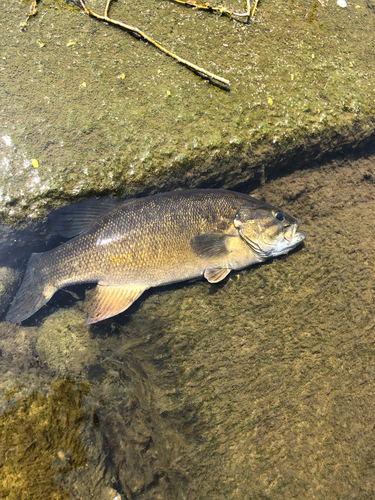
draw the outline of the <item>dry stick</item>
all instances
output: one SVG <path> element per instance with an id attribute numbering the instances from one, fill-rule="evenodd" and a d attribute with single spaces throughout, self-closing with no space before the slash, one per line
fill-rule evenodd
<path id="1" fill-rule="evenodd" d="M 207 10 L 218 13 L 221 15 L 224 14 L 228 15 L 230 18 L 233 14 L 233 11 L 230 11 L 224 7 L 220 5 L 216 5 L 214 6 L 207 2 L 203 4 L 197 3 L 196 0 L 173 0 L 177 3 L 183 4 L 188 6 L 193 7 L 193 9 Z"/>
<path id="2" fill-rule="evenodd" d="M 91 16 L 96 18 L 121 27 L 129 31 L 137 34 L 147 41 L 155 46 L 168 55 L 177 60 L 177 61 L 194 70 L 205 75 L 211 79 L 215 80 L 222 83 L 227 86 L 231 85 L 230 84 L 229 80 L 222 78 L 199 67 L 193 64 L 188 61 L 181 58 L 164 47 L 154 40 L 137 28 L 123 23 L 115 20 L 108 17 L 108 13 L 109 5 L 111 0 L 107 0 L 106 5 L 104 11 L 104 15 L 102 16 L 90 10 L 88 10 L 83 2 L 83 0 L 79 0 L 82 7 L 85 13 Z"/>
<path id="3" fill-rule="evenodd" d="M 248 10 L 246 13 L 237 13 L 233 12 L 232 15 L 242 17 L 246 17 L 247 15 L 248 19 L 247 22 L 249 22 L 251 18 L 255 15 L 255 12 L 257 8 L 259 1 L 260 0 L 255 0 L 253 9 L 250 13 L 250 4 L 249 0 L 247 0 L 247 4 Z"/>
<path id="4" fill-rule="evenodd" d="M 105 16 L 109 17 L 108 16 L 109 5 L 111 0 L 107 0 L 106 3 L 104 11 L 104 16 Z"/>
<path id="5" fill-rule="evenodd" d="M 251 18 L 253 17 L 257 8 L 257 6 L 259 2 L 259 0 L 255 0 L 254 6 L 251 14 Z"/>
<path id="6" fill-rule="evenodd" d="M 207 2 L 203 4 L 199 3 L 195 0 L 173 0 L 177 3 L 183 4 L 188 6 L 193 7 L 193 9 L 207 10 L 221 14 L 219 15 L 225 14 L 230 17 L 234 16 L 241 17 L 248 17 L 247 23 L 254 16 L 259 0 L 255 0 L 254 6 L 251 12 L 250 0 L 246 0 L 247 6 L 247 11 L 243 13 L 237 13 L 233 11 L 228 10 L 227 8 L 220 5 L 218 6 L 214 6 Z"/>
<path id="7" fill-rule="evenodd" d="M 27 16 L 26 21 L 20 23 L 21 28 L 22 27 L 25 27 L 30 17 L 36 15 L 37 13 L 37 1 L 39 0 L 33 0 L 31 5 L 30 8 L 29 12 Z"/>
<path id="8" fill-rule="evenodd" d="M 249 15 L 246 21 L 247 24 L 251 23 L 250 22 L 251 17 L 250 13 L 251 7 L 250 0 L 246 0 L 247 6 L 247 10 L 249 13 Z"/>

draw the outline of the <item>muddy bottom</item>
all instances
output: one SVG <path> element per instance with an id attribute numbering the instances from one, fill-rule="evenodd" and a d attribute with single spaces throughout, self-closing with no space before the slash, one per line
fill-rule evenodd
<path id="1" fill-rule="evenodd" d="M 60 293 L 33 318 L 19 326 L 0 322 L 0 391 L 0 441 L 0 498 L 109 499 L 207 499 L 224 500 L 307 498 L 375 498 L 375 451 L 374 428 L 375 398 L 375 315 L 374 309 L 375 263 L 375 156 L 365 158 L 336 160 L 313 170 L 298 171 L 269 182 L 250 194 L 278 206 L 299 219 L 307 237 L 303 245 L 289 255 L 230 275 L 223 284 L 213 285 L 203 281 L 158 289 L 147 294 L 124 314 L 88 327 L 83 305 L 84 287 Z"/>

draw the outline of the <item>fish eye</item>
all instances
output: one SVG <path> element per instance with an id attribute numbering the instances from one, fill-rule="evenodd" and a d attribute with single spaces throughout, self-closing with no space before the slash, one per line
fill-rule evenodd
<path id="1" fill-rule="evenodd" d="M 277 220 L 281 222 L 282 220 L 283 222 L 285 218 L 283 213 L 281 212 L 276 212 L 274 215 L 274 216 Z"/>

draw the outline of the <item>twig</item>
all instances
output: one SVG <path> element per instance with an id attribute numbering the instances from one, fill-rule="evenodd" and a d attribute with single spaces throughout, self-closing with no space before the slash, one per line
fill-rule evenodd
<path id="1" fill-rule="evenodd" d="M 216 5 L 214 6 L 211 4 L 207 2 L 203 3 L 199 3 L 195 0 L 173 0 L 177 3 L 180 3 L 189 6 L 194 8 L 192 9 L 207 10 L 218 13 L 221 15 L 225 14 L 229 16 L 230 18 L 233 14 L 233 11 L 229 11 L 226 7 L 220 5 Z"/>
<path id="2" fill-rule="evenodd" d="M 191 69 L 196 71 L 204 75 L 210 79 L 218 81 L 227 86 L 231 85 L 230 84 L 229 80 L 225 79 L 207 71 L 199 66 L 195 65 L 173 53 L 154 40 L 139 29 L 108 17 L 109 4 L 111 0 L 106 0 L 106 3 L 103 15 L 100 15 L 91 10 L 87 9 L 85 5 L 83 0 L 79 0 L 82 7 L 85 13 L 91 16 L 96 18 L 118 26 L 138 35 L 148 42 L 152 44 L 160 50 L 178 61 Z"/>
<path id="3" fill-rule="evenodd" d="M 251 13 L 250 12 L 251 9 L 250 0 L 246 0 L 247 6 L 247 12 Z M 249 24 L 250 22 L 251 17 L 249 13 L 246 23 Z"/>
<path id="4" fill-rule="evenodd" d="M 253 9 L 251 14 L 251 18 L 253 17 L 257 8 L 259 1 L 260 0 L 255 0 Z"/>
<path id="5" fill-rule="evenodd" d="M 193 7 L 193 9 L 206 10 L 219 13 L 221 15 L 225 14 L 230 17 L 234 16 L 241 17 L 248 17 L 246 23 L 249 23 L 250 20 L 255 14 L 259 0 L 255 0 L 254 6 L 252 12 L 251 9 L 250 0 L 246 0 L 247 7 L 247 11 L 243 13 L 238 13 L 229 10 L 225 7 L 220 5 L 218 6 L 216 5 L 214 6 L 207 2 L 203 3 L 199 3 L 195 0 L 174 0 L 175 2 L 183 4 L 189 6 Z"/>
<path id="6" fill-rule="evenodd" d="M 30 10 L 25 21 L 20 23 L 20 27 L 25 27 L 30 17 L 36 15 L 37 13 L 37 4 L 38 0 L 33 0 L 30 7 Z"/>

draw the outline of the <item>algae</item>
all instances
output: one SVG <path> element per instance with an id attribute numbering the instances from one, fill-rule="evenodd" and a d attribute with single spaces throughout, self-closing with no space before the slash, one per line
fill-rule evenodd
<path id="1" fill-rule="evenodd" d="M 82 390 L 76 389 L 73 380 L 58 378 L 50 387 L 55 393 L 47 397 L 43 397 L 41 393 L 36 392 L 26 398 L 18 400 L 15 408 L 11 409 L 0 415 L 1 455 L 1 467 L 0 494 L 1 498 L 18 499 L 44 498 L 67 499 L 71 496 L 65 491 L 52 478 L 57 473 L 65 473 L 75 468 L 85 466 L 86 458 L 79 431 L 79 426 L 85 421 L 87 413 L 82 410 L 81 403 Z"/>
<path id="2" fill-rule="evenodd" d="M 52 370 L 81 382 L 82 412 L 90 412 L 80 430 L 87 466 L 61 473 L 56 479 L 75 498 L 85 500 L 90 495 L 113 500 L 117 496 L 144 500 L 200 498 L 216 499 L 327 497 L 372 498 L 375 488 L 373 465 L 375 454 L 373 442 L 375 327 L 373 311 L 375 285 L 373 239 L 375 155 L 362 158 L 342 156 L 314 169 L 301 170 L 270 179 L 252 194 L 295 215 L 308 235 L 303 246 L 288 255 L 230 275 L 222 285 L 211 285 L 204 281 L 161 288 L 147 292 L 129 311 L 93 326 L 86 326 L 82 292 L 74 301 L 62 304 L 64 293 L 57 297 L 63 309 L 56 311 L 57 303 L 45 305 L 32 327 L 0 323 L 4 364 L 0 375 L 4 392 L 24 386 L 13 398 L 23 401 L 27 390 L 37 383 L 37 374 Z M 39 364 L 30 369 L 30 353 L 38 358 Z M 30 381 L 21 376 L 30 373 Z M 24 448 L 31 442 L 25 438 Z"/>
<path id="3" fill-rule="evenodd" d="M 1 150 L 0 207 L 2 217 L 11 222 L 44 216 L 49 210 L 66 202 L 102 194 L 131 195 L 183 187 L 214 186 L 232 188 L 250 180 L 254 185 L 268 175 L 280 170 L 287 164 L 307 164 L 313 159 L 344 147 L 355 147 L 372 137 L 374 120 L 373 87 L 374 77 L 373 8 L 364 0 L 343 10 L 333 2 L 262 2 L 250 26 L 168 2 L 143 1 L 133 6 L 116 1 L 111 8 L 112 16 L 141 27 L 160 42 L 196 63 L 231 79 L 230 93 L 215 88 L 155 49 L 123 31 L 88 18 L 78 8 L 50 9 L 42 2 L 37 15 L 30 19 L 25 33 L 16 29 L 25 15 L 26 5 L 14 3 L 4 6 L 0 39 L 0 51 L 2 74 L 0 121 Z M 89 7 L 101 11 L 102 2 L 92 1 Z M 33 167 L 31 159 L 38 159 L 38 168 Z M 234 2 L 227 8 L 243 6 Z"/>

